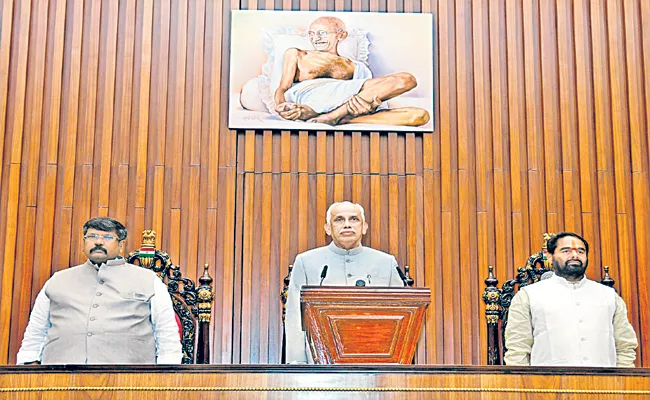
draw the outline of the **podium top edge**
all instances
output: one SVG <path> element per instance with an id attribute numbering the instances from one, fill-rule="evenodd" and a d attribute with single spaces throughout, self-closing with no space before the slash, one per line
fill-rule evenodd
<path id="1" fill-rule="evenodd" d="M 345 286 L 341 285 L 337 286 L 328 286 L 306 285 L 302 286 L 301 290 L 306 291 L 318 290 L 329 291 L 351 291 L 355 290 L 364 291 L 398 291 L 423 292 L 431 292 L 431 289 L 427 287 L 415 287 L 373 286 L 367 286 L 363 287 L 357 286 Z"/>

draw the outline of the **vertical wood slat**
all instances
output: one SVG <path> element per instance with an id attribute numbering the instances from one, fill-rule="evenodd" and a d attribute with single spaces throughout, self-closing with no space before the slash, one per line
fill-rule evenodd
<path id="1" fill-rule="evenodd" d="M 635 61 L 642 59 L 640 15 L 639 3 L 633 2 L 627 4 L 623 4 L 627 60 L 627 79 L 630 139 L 631 173 L 634 231 L 635 239 L 632 244 L 636 251 L 636 265 L 646 265 L 650 261 L 648 257 L 649 251 L 648 246 L 650 239 L 648 235 L 648 227 L 650 223 L 648 196 L 650 196 L 648 184 L 648 147 L 647 138 L 648 116 L 643 108 L 644 100 L 643 72 L 641 68 L 641 64 Z M 644 310 L 648 308 L 648 293 L 639 293 L 628 300 L 633 302 L 631 313 L 640 315 L 637 324 L 633 323 L 642 338 L 647 334 L 643 327 L 648 325 L 642 313 L 635 310 Z M 646 268 L 637 268 L 637 277 L 631 273 L 625 275 L 632 278 L 631 282 L 648 282 L 648 274 Z M 627 285 L 627 293 L 637 293 L 640 284 Z M 643 362 L 647 357 L 647 349 L 641 348 L 638 357 Z"/>
<path id="2" fill-rule="evenodd" d="M 185 104 L 185 109 L 183 125 L 183 174 L 181 209 L 183 209 L 181 227 L 183 234 L 178 262 L 188 269 L 183 273 L 192 279 L 196 278 L 198 262 L 198 244 L 201 236 L 199 232 L 200 220 L 204 219 L 204 213 L 200 208 L 201 137 L 201 121 L 203 96 L 205 21 L 205 0 L 188 3 L 188 24 L 187 51 L 184 62 L 186 63 L 186 76 L 184 80 Z"/>
<path id="3" fill-rule="evenodd" d="M 98 104 L 98 89 L 100 54 L 106 57 L 101 51 L 102 37 L 101 24 L 102 4 L 98 3 L 85 4 L 81 5 L 84 16 L 82 28 L 81 55 L 78 110 L 76 151 L 75 178 L 73 186 L 72 231 L 71 242 L 70 263 L 73 265 L 82 263 L 83 257 L 80 250 L 83 246 L 80 232 L 85 221 L 89 219 L 94 213 L 92 207 L 93 192 L 87 189 L 93 187 L 93 175 L 95 168 L 95 144 L 101 145 L 101 136 L 96 134 L 101 131 L 102 126 L 97 124 L 97 109 L 102 108 L 103 104 Z M 99 143 L 95 142 L 96 136 L 100 139 Z M 101 153 L 101 146 L 97 152 Z M 107 61 L 102 58 L 101 62 Z M 102 166 L 99 162 L 97 167 Z"/>
<path id="4" fill-rule="evenodd" d="M 441 272 L 442 268 L 441 255 L 442 238 L 441 219 L 440 151 L 440 135 L 423 135 L 423 167 L 424 183 L 423 187 L 424 217 L 423 227 L 424 231 L 424 250 L 423 271 L 424 279 L 421 284 L 432 288 L 432 305 L 428 308 L 425 323 L 426 364 L 443 363 L 444 350 L 444 342 L 437 338 L 442 337 L 443 327 L 443 318 L 435 318 L 443 303 L 442 287 Z M 434 62 L 433 81 L 434 93 L 439 93 L 440 83 L 440 62 Z M 438 13 L 438 0 L 429 1 L 422 4 L 422 12 Z M 440 101 L 434 101 L 434 128 L 439 130 L 440 122 Z M 433 39 L 434 51 L 434 59 L 439 59 L 439 35 L 434 35 Z"/>
<path id="5" fill-rule="evenodd" d="M 14 351 L 21 339 L 22 328 L 27 325 L 29 314 L 29 308 L 20 305 L 31 303 L 31 295 L 33 276 L 34 240 L 36 213 L 36 200 L 38 184 L 39 161 L 41 150 L 41 130 L 43 106 L 43 94 L 47 36 L 48 6 L 47 2 L 39 1 L 32 4 L 30 16 L 27 65 L 26 69 L 38 71 L 27 75 L 25 102 L 25 114 L 22 127 L 23 137 L 21 164 L 20 192 L 18 202 L 18 215 L 15 268 L 13 285 L 14 299 L 12 313 L 12 326 L 9 346 L 10 350 L 9 363 L 15 362 Z"/>
<path id="6" fill-rule="evenodd" d="M 65 16 L 66 4 L 63 0 L 51 4 L 49 8 L 49 23 L 47 43 L 47 64 L 45 68 L 46 76 L 45 80 L 43 122 L 41 130 L 42 140 L 42 147 L 39 162 L 39 183 L 37 203 L 37 216 L 35 233 L 36 242 L 40 243 L 40 248 L 35 252 L 33 265 L 36 270 L 33 278 L 32 291 L 32 304 L 38 292 L 50 275 L 53 256 L 53 243 L 56 209 L 56 196 L 58 168 L 58 148 L 61 133 L 59 128 L 62 98 L 62 74 L 64 54 Z"/>
<path id="7" fill-rule="evenodd" d="M 64 43 L 64 58 L 62 84 L 62 92 L 67 94 L 62 98 L 61 107 L 61 132 L 58 157 L 60 167 L 58 172 L 56 201 L 57 207 L 55 215 L 55 231 L 60 232 L 58 245 L 54 246 L 52 272 L 63 269 L 71 262 L 73 202 L 73 197 L 75 180 L 77 131 L 78 121 L 78 110 L 80 98 L 80 78 L 81 52 L 83 37 L 83 3 L 80 1 L 68 2 Z"/>
<path id="8" fill-rule="evenodd" d="M 560 187 L 564 195 L 563 202 L 558 205 L 558 212 L 564 212 L 564 229 L 577 232 L 584 232 L 582 227 L 579 164 L 579 152 L 573 149 L 579 149 L 577 119 L 576 100 L 577 96 L 576 89 L 575 59 L 574 55 L 576 46 L 574 36 L 573 5 L 571 1 L 559 1 L 557 5 L 557 38 L 563 37 L 568 39 L 561 41 L 557 40 L 558 58 L 565 61 L 559 64 L 559 92 L 561 152 L 561 168 L 563 183 Z"/>
<path id="9" fill-rule="evenodd" d="M 466 283 L 462 279 L 459 283 L 460 305 L 460 315 L 469 316 L 460 318 L 460 343 L 461 349 L 460 356 L 455 362 L 470 364 L 475 353 L 470 341 L 477 336 L 472 334 L 472 320 L 478 319 L 478 276 L 477 272 L 478 266 L 472 261 L 477 260 L 477 203 L 476 192 L 475 117 L 474 101 L 475 91 L 473 63 L 474 59 L 472 48 L 472 22 L 473 12 L 470 1 L 461 1 L 456 3 L 457 73 L 458 108 L 457 112 L 458 122 L 458 190 L 459 216 L 458 221 L 460 242 L 464 244 L 459 247 L 459 264 L 468 266 L 464 272 L 470 277 Z"/>
<path id="10" fill-rule="evenodd" d="M 639 315 L 638 304 L 635 300 L 637 296 L 633 294 L 637 289 L 636 281 L 638 277 L 636 268 L 625 268 L 624 266 L 637 265 L 634 224 L 635 219 L 633 202 L 636 196 L 640 196 L 644 193 L 632 194 L 632 165 L 631 158 L 633 151 L 630 147 L 630 112 L 628 100 L 629 79 L 624 63 L 619 63 L 614 60 L 626 60 L 625 51 L 629 54 L 635 50 L 625 48 L 625 35 L 624 28 L 625 22 L 622 2 L 607 2 L 607 22 L 608 31 L 611 92 L 612 126 L 613 142 L 615 187 L 616 193 L 617 235 L 620 241 L 619 272 L 620 279 L 619 284 L 621 297 L 627 302 L 629 313 L 633 315 Z M 639 319 L 633 317 L 630 321 L 636 332 L 639 332 Z"/>
<path id="11" fill-rule="evenodd" d="M 146 206 L 149 210 L 147 221 L 148 226 L 162 235 L 158 242 L 159 246 L 164 243 L 163 238 L 167 236 L 163 230 L 163 212 L 164 208 L 163 189 L 166 178 L 165 157 L 167 130 L 167 109 L 169 69 L 169 61 L 158 62 L 156 68 L 152 68 L 150 77 L 151 83 L 149 114 L 149 131 L 147 159 L 147 167 L 154 178 L 148 181 L 147 191 L 148 193 Z M 171 7 L 170 1 L 159 1 L 154 4 L 153 11 L 152 42 L 152 59 L 169 60 L 170 21 Z"/>
<path id="12" fill-rule="evenodd" d="M 13 21 L 13 11 L 14 1 L 10 0 L 3 0 L 0 11 L 0 77 L 2 78 L 0 81 L 0 131 L 2 139 L 0 142 L 0 178 L 2 174 L 4 162 L 4 150 L 6 127 L 7 103 L 8 99 L 10 48 L 11 48 Z"/>
<path id="13" fill-rule="evenodd" d="M 641 342 L 638 365 L 648 366 L 647 334 L 648 274 L 642 266 L 648 261 L 648 195 L 650 187 L 647 132 L 650 52 L 644 28 L 650 20 L 650 7 L 643 1 L 566 0 L 506 1 L 341 1 L 297 2 L 300 8 L 370 11 L 418 11 L 434 13 L 434 63 L 435 133 L 429 134 L 382 132 L 229 131 L 227 127 L 230 10 L 240 3 L 216 1 L 154 0 L 109 4 L 100 2 L 23 0 L 1 4 L 0 76 L 0 128 L 2 132 L 0 247 L 4 261 L 0 269 L 0 362 L 14 360 L 32 300 L 49 274 L 82 260 L 80 230 L 85 219 L 96 214 L 123 218 L 131 231 L 129 247 L 139 246 L 139 229 L 153 228 L 159 231 L 159 247 L 167 250 L 186 275 L 195 278 L 208 259 L 216 288 L 212 330 L 213 362 L 274 363 L 280 359 L 280 282 L 298 252 L 328 243 L 322 229 L 327 205 L 346 198 L 364 204 L 371 227 L 364 243 L 395 254 L 401 266 L 409 264 L 419 286 L 428 285 L 434 292 L 416 362 L 418 363 L 483 363 L 485 334 L 480 291 L 488 263 L 494 265 L 500 282 L 510 277 L 541 244 L 541 232 L 570 228 L 586 235 L 592 245 L 590 276 L 599 279 L 601 265 L 609 265 L 627 303 Z M 275 6 L 267 1 L 246 4 L 251 8 Z"/>
<path id="14" fill-rule="evenodd" d="M 638 95 L 644 98 L 644 102 L 639 101 L 639 105 L 645 103 L 645 119 L 642 118 L 643 110 L 640 110 L 638 131 L 633 131 L 635 136 L 641 134 L 640 140 L 645 140 L 645 144 L 640 145 L 639 149 L 644 150 L 647 158 L 650 145 L 650 135 L 643 135 L 645 124 L 645 133 L 650 125 L 650 102 L 648 96 L 650 96 L 650 31 L 650 3 L 641 1 L 640 10 L 641 26 L 628 27 L 626 22 L 626 29 L 637 31 L 629 35 L 637 38 L 640 33 L 642 54 L 633 53 L 643 60 L 644 71 L 640 71 L 640 80 L 644 82 L 644 96 Z M 638 222 L 637 227 L 637 233 L 638 265 L 648 265 L 650 246 L 648 242 L 648 234 L 647 230 L 650 223 L 648 210 L 650 205 L 641 203 L 648 200 L 648 196 L 642 195 L 648 190 L 649 180 L 648 165 L 638 161 L 636 162 L 642 164 L 638 168 L 644 172 L 637 172 L 633 177 L 635 185 L 639 189 L 634 191 L 635 199 L 635 207 L 641 208 L 636 210 Z M 638 268 L 638 281 L 639 310 L 647 310 L 650 306 L 650 296 L 647 290 L 641 290 L 650 284 L 650 275 L 647 269 Z M 647 343 L 650 330 L 650 317 L 649 313 L 640 312 L 640 326 L 639 330 L 641 343 Z M 650 349 L 641 348 L 640 365 L 650 365 Z M 633 68 L 640 63 L 628 57 L 628 68 Z M 638 195 L 641 201 L 636 200 Z"/>
<path id="15" fill-rule="evenodd" d="M 579 207 L 582 211 L 585 237 L 591 237 L 594 248 L 600 248 L 598 220 L 599 209 L 598 198 L 598 182 L 596 158 L 595 122 L 593 116 L 595 106 L 594 102 L 593 67 L 591 60 L 592 55 L 589 5 L 587 1 L 582 0 L 574 2 L 575 57 L 576 79 L 577 125 L 579 150 L 578 154 L 579 162 L 578 166 L 580 183 L 581 203 Z M 600 254 L 594 254 L 595 265 L 600 265 Z"/>
<path id="16" fill-rule="evenodd" d="M 593 76 L 595 111 L 595 126 L 596 160 L 598 175 L 599 214 L 601 245 L 601 264 L 611 266 L 613 274 L 618 268 L 618 253 L 616 235 L 614 178 L 613 180 L 613 162 L 611 120 L 609 71 L 607 62 L 608 56 L 607 29 L 605 1 L 591 2 L 590 8 L 591 12 Z"/>
<path id="17" fill-rule="evenodd" d="M 210 265 L 209 272 L 211 276 L 218 278 L 214 281 L 225 282 L 223 266 L 217 266 L 217 257 L 218 225 L 219 217 L 216 207 L 218 197 L 219 175 L 219 131 L 218 127 L 220 115 L 220 76 L 219 72 L 221 48 L 221 8 L 218 1 L 206 4 L 205 32 L 205 43 L 206 53 L 204 57 L 204 93 L 203 109 L 204 117 L 202 123 L 201 154 L 200 166 L 201 170 L 201 183 L 202 191 L 207 194 L 200 197 L 200 212 L 205 213 L 201 221 L 199 228 L 204 235 L 199 244 L 198 265 L 197 277 L 202 275 L 201 263 Z M 216 296 L 213 307 L 213 324 L 216 328 L 223 319 L 221 304 L 228 295 L 226 291 L 221 291 L 221 296 Z M 222 346 L 218 337 L 211 331 L 209 340 L 213 343 L 212 358 L 216 360 L 220 359 Z M 225 337 L 229 337 L 229 330 L 219 329 Z"/>
<path id="18" fill-rule="evenodd" d="M 513 241 L 507 232 L 513 232 L 511 186 L 512 181 L 509 154 L 509 122 L 508 93 L 509 89 L 507 57 L 508 42 L 500 39 L 505 36 L 507 31 L 506 1 L 490 2 L 489 10 L 490 36 L 490 47 L 491 95 L 493 155 L 491 160 L 493 167 L 493 226 L 494 230 L 492 240 L 488 239 L 487 248 L 494 248 L 493 254 L 489 255 L 487 265 L 498 266 L 507 266 L 514 257 Z M 506 276 L 506 270 L 501 268 L 494 271 L 502 283 Z M 487 364 L 487 348 L 481 353 L 481 363 Z M 485 324 L 481 324 L 481 337 L 486 337 L 487 333 L 483 332 Z"/>
<path id="19" fill-rule="evenodd" d="M 495 211 L 493 199 L 494 194 L 493 185 L 494 174 L 492 162 L 493 157 L 492 124 L 490 65 L 490 28 L 495 25 L 489 25 L 490 11 L 489 2 L 474 2 L 472 14 L 474 59 L 474 83 L 475 97 L 474 101 L 475 125 L 475 137 L 473 151 L 475 155 L 476 203 L 476 249 L 472 258 L 477 261 L 472 269 L 473 283 L 470 287 L 471 292 L 476 294 L 472 297 L 472 320 L 480 320 L 483 308 L 482 300 L 479 295 L 480 279 L 484 272 L 482 266 L 494 264 L 491 254 L 494 247 L 494 219 Z M 485 324 L 470 324 L 471 332 L 471 345 L 472 351 L 468 360 L 474 364 L 481 363 L 487 351 L 484 342 L 480 341 L 480 337 L 486 337 Z"/>
<path id="20" fill-rule="evenodd" d="M 533 29 L 534 40 L 539 40 L 537 49 L 532 57 L 541 74 L 540 88 L 542 101 L 536 109 L 542 120 L 542 129 L 535 146 L 532 155 L 541 162 L 536 166 L 540 169 L 534 173 L 535 179 L 543 180 L 544 185 L 531 187 L 537 195 L 533 199 L 545 197 L 547 226 L 553 231 L 562 224 L 563 219 L 563 193 L 569 195 L 571 191 L 562 190 L 561 144 L 563 136 L 560 127 L 559 91 L 558 74 L 558 59 L 557 28 L 556 24 L 557 18 L 556 5 L 554 0 L 540 0 L 536 10 L 532 10 L 533 26 L 538 24 L 538 29 Z M 562 62 L 570 65 L 571 59 L 566 59 Z M 530 230 L 539 231 L 533 224 Z M 545 192 L 540 192 L 543 187 Z"/>
<path id="21" fill-rule="evenodd" d="M 166 213 L 163 214 L 163 231 L 172 232 L 176 229 L 182 229 L 180 220 L 183 195 L 183 164 L 185 160 L 184 135 L 184 124 L 186 108 L 186 75 L 188 43 L 188 2 L 184 0 L 171 2 L 170 14 L 169 42 L 174 44 L 169 51 L 169 81 L 167 103 L 166 144 L 164 165 L 166 170 L 165 177 L 166 192 L 164 198 Z M 162 242 L 166 247 L 172 259 L 179 260 L 180 254 L 181 236 L 169 236 L 165 235 Z"/>
<path id="22" fill-rule="evenodd" d="M 532 247 L 539 239 L 539 232 L 543 231 L 546 224 L 547 206 L 543 190 L 545 186 L 544 173 L 545 169 L 543 128 L 544 130 L 543 97 L 540 45 L 540 23 L 539 0 L 523 1 L 522 13 L 523 17 L 524 65 L 525 74 L 526 134 L 527 160 L 526 173 L 529 181 L 528 190 L 528 203 L 525 207 L 535 211 L 528 214 L 529 224 L 529 240 Z M 523 134 L 524 131 L 518 133 Z"/>
<path id="23" fill-rule="evenodd" d="M 114 92 L 113 96 L 115 103 L 112 116 L 113 136 L 113 149 L 106 159 L 107 165 L 104 169 L 110 168 L 111 178 L 109 182 L 104 181 L 102 185 L 108 185 L 110 194 L 120 192 L 124 195 L 111 195 L 104 199 L 105 204 L 102 208 L 111 211 L 111 216 L 126 223 L 132 232 L 139 230 L 143 213 L 141 209 L 127 217 L 127 209 L 134 209 L 128 203 L 139 200 L 144 194 L 144 188 L 130 182 L 130 175 L 138 167 L 138 163 L 133 163 L 136 168 L 128 168 L 132 157 L 140 151 L 144 151 L 147 147 L 138 148 L 137 144 L 142 141 L 142 133 L 133 128 L 133 124 L 147 115 L 137 102 L 140 83 L 139 77 L 142 73 L 151 74 L 144 64 L 140 67 L 135 61 L 136 55 L 147 57 L 147 48 L 141 48 L 135 53 L 136 42 L 141 42 L 136 38 L 139 22 L 143 17 L 142 5 L 135 1 L 120 4 L 117 25 L 115 75 Z M 140 241 L 138 235 L 129 235 L 127 245 L 130 249 L 139 245 Z"/>
<path id="24" fill-rule="evenodd" d="M 95 150 L 92 163 L 94 165 L 92 182 L 94 190 L 90 205 L 90 215 L 97 215 L 109 206 L 109 202 L 111 175 L 115 180 L 116 174 L 111 174 L 111 161 L 113 154 L 113 145 L 115 128 L 113 124 L 115 109 L 114 105 L 116 73 L 118 24 L 119 10 L 117 2 L 103 2 L 100 9 L 99 44 L 97 77 L 93 83 L 97 85 L 96 92 L 96 103 L 94 119 L 95 138 L 94 143 L 89 143 L 89 149 Z M 127 190 L 127 196 L 119 196 L 124 199 L 129 195 Z"/>
<path id="25" fill-rule="evenodd" d="M 440 2 L 439 9 L 439 43 L 440 47 L 439 60 L 440 69 L 439 74 L 444 78 L 440 80 L 440 128 L 438 132 L 441 138 L 440 144 L 441 158 L 441 206 L 442 216 L 441 220 L 442 236 L 446 238 L 442 244 L 442 281 L 449 283 L 443 286 L 443 309 L 436 311 L 453 317 L 444 319 L 443 323 L 444 363 L 452 364 L 460 359 L 461 347 L 460 314 L 453 310 L 460 307 L 459 278 L 456 272 L 459 260 L 458 187 L 457 116 L 456 58 L 455 49 L 456 45 L 454 4 L 447 2 Z"/>
<path id="26" fill-rule="evenodd" d="M 147 175 L 152 172 L 148 167 L 149 163 L 147 151 L 149 147 L 149 114 L 151 101 L 149 96 L 151 85 L 153 44 L 152 39 L 154 19 L 154 4 L 152 0 L 139 1 L 136 6 L 136 15 L 134 23 L 134 45 L 128 46 L 126 42 L 124 47 L 133 53 L 134 76 L 125 75 L 126 82 L 132 79 L 134 88 L 132 100 L 133 112 L 130 121 L 130 131 L 132 135 L 130 139 L 129 165 L 129 173 L 128 184 L 131 189 L 127 207 L 133 209 L 146 209 L 147 203 Z M 133 234 L 131 242 L 136 247 L 137 243 Z M 141 222 L 151 229 L 151 223 Z M 127 102 L 123 101 L 124 107 Z M 129 143 L 125 140 L 123 144 Z"/>
<path id="27" fill-rule="evenodd" d="M 22 152 L 27 75 L 27 58 L 30 39 L 30 29 L 31 9 L 30 4 L 22 4 L 15 5 L 12 24 L 11 46 L 13 50 L 10 55 L 9 78 L 9 90 L 7 96 L 7 113 L 4 129 L 5 153 L 3 157 L 2 195 L 0 197 L 0 205 L 2 209 L 3 239 L 4 237 L 3 256 L 0 314 L 0 341 L 3 345 L 0 349 L 0 362 L 7 362 L 12 358 L 9 354 L 11 331 L 17 331 L 21 328 L 15 324 L 11 325 L 12 317 L 12 310 L 22 305 L 14 303 L 13 286 L 16 273 L 15 269 L 18 260 L 17 245 L 19 231 L 20 201 L 19 193 L 21 180 Z"/>
<path id="28" fill-rule="evenodd" d="M 529 188 L 528 173 L 527 119 L 534 117 L 527 114 L 526 101 L 526 77 L 523 8 L 521 2 L 506 2 L 506 15 L 508 82 L 509 138 L 510 169 L 511 187 L 510 197 L 512 206 L 512 228 L 513 258 L 514 268 L 505 267 L 506 271 L 502 271 L 496 264 L 497 279 L 502 282 L 506 279 L 514 278 L 513 270 L 525 259 L 527 250 L 533 246 L 529 239 L 530 228 L 528 206 L 529 201 L 528 186 Z"/>

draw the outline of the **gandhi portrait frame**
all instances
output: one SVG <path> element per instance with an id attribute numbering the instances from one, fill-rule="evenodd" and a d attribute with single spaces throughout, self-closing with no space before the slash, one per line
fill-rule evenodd
<path id="1" fill-rule="evenodd" d="M 281 11 L 235 10 L 231 15 L 230 75 L 229 80 L 229 129 L 325 130 L 415 132 L 432 132 L 434 116 L 433 47 L 432 14 L 348 12 Z M 385 109 L 407 111 L 416 110 L 427 117 L 416 120 L 417 126 L 388 123 L 384 120 L 360 123 L 345 123 L 333 125 L 286 119 L 279 115 L 274 97 L 281 77 L 285 51 L 289 48 L 297 48 L 301 50 L 315 50 L 307 35 L 310 25 L 317 19 L 324 16 L 337 18 L 345 24 L 347 36 L 339 42 L 338 54 L 353 61 L 357 65 L 365 65 L 374 78 L 398 76 L 410 76 L 416 84 L 409 89 L 383 102 L 379 110 Z M 356 94 L 341 94 L 342 100 L 315 93 L 311 100 L 333 107 L 345 106 L 345 97 Z M 337 88 L 335 93 L 343 93 Z"/>

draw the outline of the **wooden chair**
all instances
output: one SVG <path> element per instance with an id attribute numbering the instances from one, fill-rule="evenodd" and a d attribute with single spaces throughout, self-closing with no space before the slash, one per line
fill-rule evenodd
<path id="1" fill-rule="evenodd" d="M 182 364 L 209 364 L 210 356 L 209 327 L 211 316 L 212 303 L 214 296 L 211 284 L 213 280 L 208 273 L 208 264 L 205 264 L 203 276 L 199 278 L 200 286 L 196 286 L 193 280 L 182 277 L 179 266 L 173 265 L 168 254 L 156 248 L 155 243 L 156 231 L 146 230 L 142 232 L 142 243 L 140 249 L 130 252 L 126 258 L 127 262 L 154 271 L 167 286 L 177 318 L 177 322 L 180 321 L 181 341 L 183 352 Z"/>
<path id="2" fill-rule="evenodd" d="M 282 303 L 282 324 L 283 328 L 281 358 L 281 363 L 286 363 L 286 351 L 285 353 L 286 345 L 285 323 L 286 315 L 286 306 L 288 294 L 288 290 L 291 276 L 293 268 L 293 265 L 289 265 L 288 270 L 288 274 L 284 277 L 283 282 L 283 288 L 280 295 Z M 414 281 L 410 275 L 410 270 L 409 266 L 405 266 L 405 272 L 401 273 L 401 269 L 399 270 L 401 277 L 404 282 L 406 286 L 412 287 L 414 285 Z"/>
<path id="3" fill-rule="evenodd" d="M 503 365 L 503 356 L 506 351 L 504 334 L 508 319 L 508 311 L 513 297 L 518 289 L 538 282 L 544 273 L 551 271 L 552 267 L 548 258 L 547 243 L 555 234 L 546 232 L 543 236 L 544 242 L 542 250 L 531 255 L 528 259 L 525 267 L 519 268 L 516 277 L 503 283 L 502 288 L 497 287 L 498 281 L 493 274 L 493 266 L 488 266 L 488 276 L 485 282 L 486 286 L 483 295 L 483 299 L 486 306 L 485 311 L 487 327 L 487 356 L 488 365 Z M 613 288 L 615 281 L 609 276 L 609 267 L 604 267 L 605 274 L 600 283 Z"/>

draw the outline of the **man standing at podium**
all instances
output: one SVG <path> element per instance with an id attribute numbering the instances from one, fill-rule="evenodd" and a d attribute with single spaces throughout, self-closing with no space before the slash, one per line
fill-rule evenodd
<path id="1" fill-rule="evenodd" d="M 328 246 L 313 249 L 297 255 L 291 275 L 287 300 L 285 329 L 286 335 L 286 363 L 313 363 L 302 327 L 300 307 L 300 290 L 303 285 L 344 286 L 405 286 L 399 274 L 397 261 L 394 256 L 361 245 L 362 236 L 368 231 L 363 206 L 347 201 L 332 204 L 327 210 L 325 232 L 333 239 Z"/>
<path id="2" fill-rule="evenodd" d="M 46 282 L 36 299 L 17 359 L 18 364 L 156 364 L 180 364 L 182 356 L 182 351 L 171 299 L 166 287 L 154 272 L 126 262 L 120 255 L 127 236 L 127 230 L 121 223 L 111 218 L 99 217 L 87 221 L 83 227 L 84 241 L 83 250 L 88 260 L 83 264 L 57 272 Z"/>

